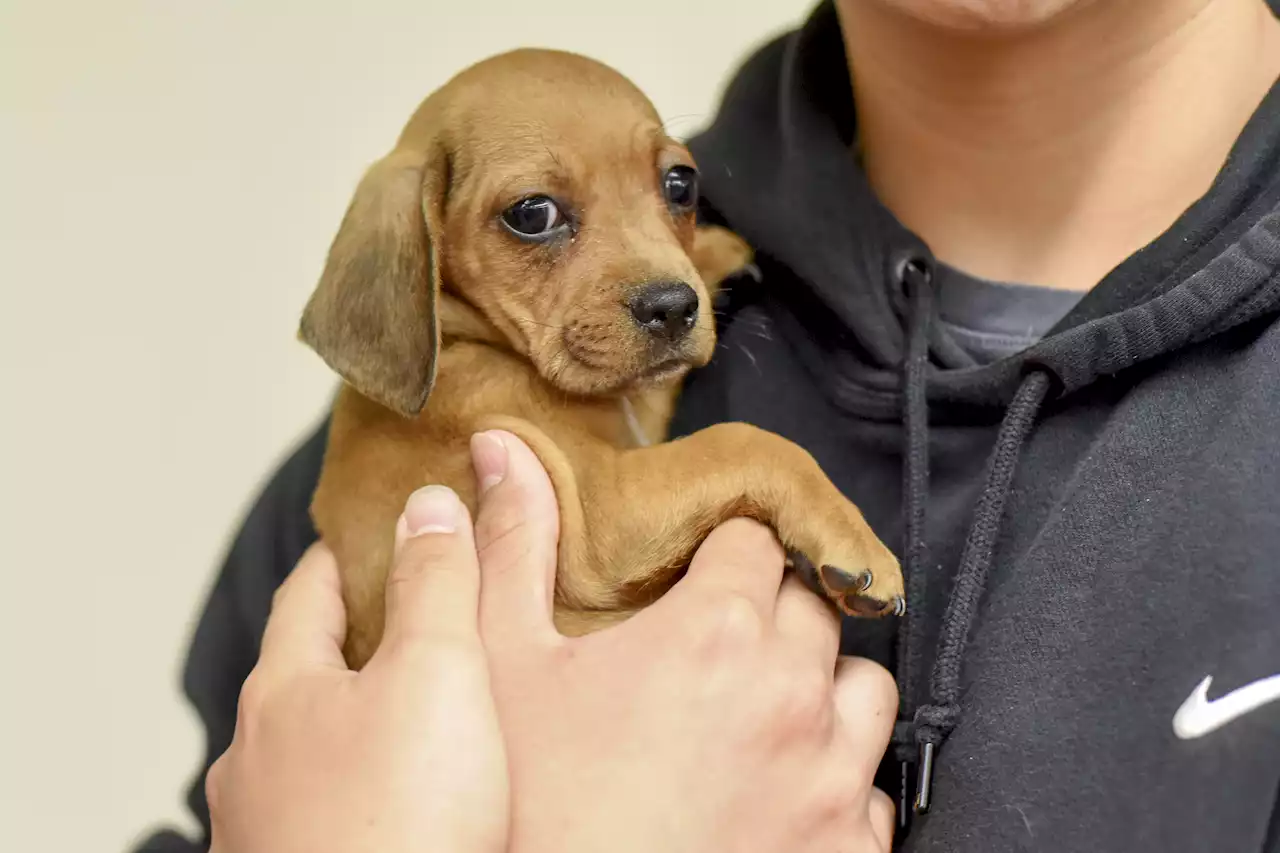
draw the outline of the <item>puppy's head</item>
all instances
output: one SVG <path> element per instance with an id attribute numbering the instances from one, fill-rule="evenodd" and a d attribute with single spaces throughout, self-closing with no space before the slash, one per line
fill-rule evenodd
<path id="1" fill-rule="evenodd" d="M 551 383 L 570 393 L 605 394 L 671 381 L 710 359 L 715 344 L 709 292 L 690 256 L 708 254 L 707 240 L 735 241 L 729 234 L 695 228 L 698 174 L 688 150 L 665 134 L 653 106 L 629 81 L 605 66 L 574 54 L 523 49 L 489 59 L 462 72 L 420 106 L 391 153 L 365 173 L 333 244 L 323 275 L 301 319 L 301 338 L 363 394 L 407 415 L 421 411 L 431 390 L 440 338 L 434 303 L 441 289 L 475 307 Z"/>

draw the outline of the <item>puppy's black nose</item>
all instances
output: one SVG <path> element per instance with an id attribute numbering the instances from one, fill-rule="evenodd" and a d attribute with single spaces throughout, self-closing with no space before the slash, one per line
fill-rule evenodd
<path id="1" fill-rule="evenodd" d="M 629 303 L 633 317 L 640 326 L 655 336 L 673 342 L 683 337 L 693 328 L 698 316 L 698 296 L 694 289 L 684 282 L 659 282 L 645 287 L 632 297 Z"/>

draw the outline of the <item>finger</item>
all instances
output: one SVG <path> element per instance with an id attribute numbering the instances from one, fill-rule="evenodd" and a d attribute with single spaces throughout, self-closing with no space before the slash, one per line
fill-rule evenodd
<path id="1" fill-rule="evenodd" d="M 736 518 L 725 522 L 712 531 L 694 555 L 688 573 L 677 585 L 682 594 L 694 593 L 721 596 L 727 593 L 739 595 L 751 602 L 763 619 L 772 621 L 784 567 L 783 551 L 770 529 L 750 519 Z"/>
<path id="2" fill-rule="evenodd" d="M 879 849 L 885 853 L 889 853 L 892 845 L 895 825 L 895 806 L 891 797 L 879 788 L 872 787 L 868 804 L 869 814 L 869 821 Z"/>
<path id="3" fill-rule="evenodd" d="M 213 824 L 219 823 L 221 818 L 224 784 L 224 778 L 227 772 L 226 763 L 228 759 L 228 753 L 224 752 L 212 763 L 206 774 L 204 787 L 206 802 Z"/>
<path id="4" fill-rule="evenodd" d="M 831 672 L 835 665 L 839 650 L 840 636 L 840 620 L 832 607 L 811 591 L 795 575 L 788 575 L 783 579 L 775 607 L 775 623 L 779 634 L 812 660 L 821 664 L 825 671 Z"/>
<path id="5" fill-rule="evenodd" d="M 474 435 L 471 446 L 481 497 L 476 524 L 476 541 L 482 575 L 480 611 L 482 633 L 487 647 L 526 646 L 534 642 L 553 643 L 559 636 L 552 621 L 559 527 L 559 511 L 554 488 L 544 467 L 528 445 L 509 432 L 495 430 Z"/>
<path id="6" fill-rule="evenodd" d="M 898 706 L 898 692 L 893 678 L 886 669 L 871 660 L 855 657 L 841 657 L 837 662 L 835 676 L 835 703 L 840 724 L 853 746 L 853 752 L 870 779 L 873 775 L 888 747 Z"/>
<path id="7" fill-rule="evenodd" d="M 375 658 L 445 639 L 478 642 L 479 569 L 469 514 L 456 494 L 446 486 L 433 485 L 416 490 L 408 499 L 396 527 L 396 551 L 386 588 L 386 621 L 383 639 Z"/>
<path id="8" fill-rule="evenodd" d="M 258 666 L 266 678 L 314 667 L 347 668 L 341 650 L 345 635 L 346 621 L 336 562 L 329 548 L 317 542 L 308 550 L 274 595 L 271 612 L 264 630 Z"/>

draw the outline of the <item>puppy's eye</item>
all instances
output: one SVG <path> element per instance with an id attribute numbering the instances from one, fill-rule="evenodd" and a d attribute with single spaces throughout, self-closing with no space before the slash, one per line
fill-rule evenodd
<path id="1" fill-rule="evenodd" d="M 547 196 L 537 195 L 525 198 L 511 205 L 502 215 L 502 220 L 505 226 L 518 237 L 529 240 L 540 240 L 550 238 L 565 225 L 565 216 L 555 201 Z"/>
<path id="2" fill-rule="evenodd" d="M 663 192 L 670 205 L 680 211 L 688 211 L 693 209 L 698 201 L 698 180 L 697 173 L 693 168 L 686 166 L 674 166 L 663 175 Z"/>

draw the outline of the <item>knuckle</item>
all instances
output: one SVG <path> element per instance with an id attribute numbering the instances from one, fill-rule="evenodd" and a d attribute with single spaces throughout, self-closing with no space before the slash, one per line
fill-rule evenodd
<path id="1" fill-rule="evenodd" d="M 700 657 L 715 660 L 720 660 L 758 643 L 764 631 L 763 620 L 752 602 L 742 594 L 730 593 L 721 596 L 707 607 L 702 608 L 700 616 L 694 626 L 693 645 Z"/>
<path id="2" fill-rule="evenodd" d="M 811 732 L 817 734 L 826 734 L 833 727 L 835 714 L 834 687 L 833 681 L 816 668 L 791 666 L 782 678 L 783 683 L 778 690 L 773 691 L 776 704 L 774 710 L 775 724 L 789 732 Z"/>
<path id="3" fill-rule="evenodd" d="M 448 566 L 456 555 L 458 549 L 455 537 L 449 534 L 431 534 L 410 539 L 404 543 L 400 553 L 393 563 L 388 579 L 401 581 L 417 577 L 427 569 L 434 569 L 439 566 Z"/>
<path id="4" fill-rule="evenodd" d="M 405 560 L 397 560 L 393 565 L 386 579 L 386 591 L 389 596 L 395 596 L 400 594 L 404 591 L 406 586 L 410 586 L 419 578 L 421 573 L 416 565 L 411 568 Z"/>
<path id="5" fill-rule="evenodd" d="M 755 554 L 762 548 L 777 548 L 776 538 L 769 527 L 754 518 L 743 516 L 737 516 L 727 520 L 720 525 L 720 529 L 723 533 L 732 535 L 732 541 L 743 554 Z"/>
<path id="6" fill-rule="evenodd" d="M 759 522 L 743 520 L 743 528 L 741 534 L 741 544 L 744 551 L 753 562 L 780 562 L 784 560 L 784 554 L 780 543 L 772 528 Z"/>
<path id="7" fill-rule="evenodd" d="M 517 513 L 500 513 L 483 519 L 477 526 L 477 552 L 482 560 L 498 551 L 510 549 L 520 552 L 529 550 L 527 542 L 521 541 L 521 536 L 529 527 L 527 520 Z"/>
<path id="8" fill-rule="evenodd" d="M 749 517 L 733 517 L 720 524 L 707 538 L 699 553 L 702 558 L 728 564 L 743 572 L 762 571 L 770 565 L 781 565 L 784 561 L 784 552 L 771 528 Z"/>
<path id="9" fill-rule="evenodd" d="M 431 542 L 409 542 L 393 564 L 386 580 L 387 595 L 394 596 L 404 594 L 430 578 L 463 573 L 474 566 L 475 556 L 457 547 L 455 543 Z"/>
<path id="10" fill-rule="evenodd" d="M 271 612 L 276 612 L 279 608 L 284 600 L 289 596 L 289 592 L 292 586 L 291 581 L 294 576 L 290 575 L 276 588 L 272 594 L 270 608 Z"/>
<path id="11" fill-rule="evenodd" d="M 876 837 L 875 849 L 887 852 L 890 847 L 885 843 L 892 838 L 896 812 L 896 807 L 892 798 L 879 788 L 871 787 L 871 793 L 867 807 L 868 819 L 872 832 Z"/>
<path id="12" fill-rule="evenodd" d="M 206 775 L 204 783 L 205 799 L 212 816 L 221 813 L 224 778 L 227 772 L 226 767 L 227 756 L 224 752 L 210 767 Z"/>
<path id="13" fill-rule="evenodd" d="M 242 684 L 237 701 L 237 719 L 243 723 L 250 723 L 257 717 L 266 698 L 260 670 L 255 667 Z"/>
<path id="14" fill-rule="evenodd" d="M 813 810 L 813 822 L 822 825 L 837 825 L 845 827 L 846 831 L 853 831 L 858 824 L 858 792 L 863 790 L 863 781 L 859 778 L 861 774 L 842 766 L 832 770 L 821 785 L 817 787 L 812 804 Z"/>
<path id="15" fill-rule="evenodd" d="M 899 699 L 896 681 L 887 669 L 869 660 L 855 660 L 850 665 L 843 667 L 836 678 L 842 691 L 856 691 L 868 703 L 878 708 L 882 707 L 896 709 Z"/>
<path id="16" fill-rule="evenodd" d="M 899 701 L 898 686 L 892 674 L 885 668 L 877 665 L 871 669 L 870 680 L 872 689 L 886 704 L 896 707 Z"/>
<path id="17" fill-rule="evenodd" d="M 501 572 L 508 568 L 527 565 L 530 560 L 554 559 L 558 517 L 550 517 L 542 513 L 529 513 L 514 510 L 497 512 L 480 518 L 476 530 L 476 553 L 480 564 L 486 572 Z"/>

